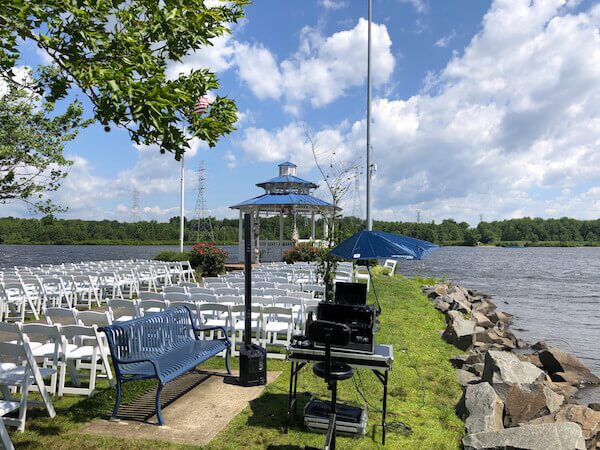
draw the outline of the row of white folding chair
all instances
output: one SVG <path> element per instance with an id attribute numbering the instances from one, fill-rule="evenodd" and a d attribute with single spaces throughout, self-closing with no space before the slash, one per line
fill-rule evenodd
<path id="1" fill-rule="evenodd" d="M 107 376 L 112 387 L 113 379 L 108 360 L 108 354 L 97 329 L 96 325 L 85 326 L 77 324 L 58 324 L 22 323 L 8 324 L 4 323 L 2 327 L 3 331 L 12 331 L 7 327 L 14 326 L 12 332 L 17 336 L 16 343 L 29 342 L 32 354 L 36 360 L 42 365 L 41 371 L 45 371 L 43 378 L 50 378 L 50 385 L 46 387 L 52 395 L 56 393 L 60 396 L 68 393 L 77 394 L 93 395 L 98 370 Z M 82 387 L 78 367 L 89 369 L 89 381 L 87 387 Z M 73 386 L 66 385 L 66 375 L 69 372 Z M 37 335 L 39 340 L 34 339 Z"/>
<path id="2" fill-rule="evenodd" d="M 29 400 L 29 392 L 33 389 L 39 390 L 43 400 L 41 404 L 46 408 L 50 417 L 54 417 L 56 413 L 45 385 L 43 372 L 48 375 L 48 369 L 40 370 L 32 353 L 28 338 L 13 324 L 3 324 L 4 328 L 8 325 L 16 327 L 15 342 L 0 342 L 0 361 L 9 359 L 13 362 L 3 362 L 0 366 L 0 390 L 4 398 L 0 401 L 0 416 L 4 415 L 12 411 L 19 410 L 18 417 L 14 418 L 0 417 L 0 435 L 2 445 L 6 448 L 14 448 L 8 436 L 5 425 L 16 426 L 19 431 L 23 432 L 25 428 L 27 411 L 28 406 L 40 403 Z M 20 398 L 13 398 L 13 391 L 20 391 Z"/>
<path id="3" fill-rule="evenodd" d="M 4 282 L 0 284 L 0 321 L 10 319 L 19 319 L 23 322 L 28 311 L 32 313 L 35 319 L 39 320 L 39 307 L 35 298 L 32 298 L 29 292 L 22 282 Z"/>
<path id="4" fill-rule="evenodd" d="M 264 347 L 267 345 L 284 346 L 289 343 L 294 330 L 299 330 L 301 325 L 297 320 L 298 315 L 292 306 L 269 304 L 265 305 L 253 304 L 251 308 L 252 315 L 251 320 L 251 329 L 254 334 L 253 341 L 259 343 Z M 234 304 L 189 302 L 172 302 L 171 307 L 185 305 L 194 313 L 198 325 L 206 327 L 222 327 L 228 331 L 228 336 L 232 344 L 231 349 L 233 357 L 238 355 L 237 344 L 243 342 L 245 326 L 245 305 L 241 303 Z M 285 358 L 285 353 L 269 353 L 268 357 Z M 201 337 L 213 339 L 215 334 L 212 329 L 207 336 Z"/>

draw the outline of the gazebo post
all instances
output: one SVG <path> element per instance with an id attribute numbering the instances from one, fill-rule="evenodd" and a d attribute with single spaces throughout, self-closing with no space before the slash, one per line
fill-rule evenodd
<path id="1" fill-rule="evenodd" d="M 328 229 L 327 216 L 325 213 L 322 215 L 323 219 L 323 232 L 324 240 L 327 240 L 328 238 Z"/>
<path id="2" fill-rule="evenodd" d="M 311 213 L 311 234 L 310 238 L 314 243 L 315 239 L 315 213 L 313 210 Z"/>
<path id="3" fill-rule="evenodd" d="M 259 230 L 260 226 L 259 219 L 259 211 L 257 208 L 254 212 L 253 230 L 254 230 L 255 254 L 255 263 L 259 265 L 260 259 L 260 234 Z"/>
<path id="4" fill-rule="evenodd" d="M 284 219 L 283 210 L 284 209 L 280 210 L 279 221 L 279 240 L 280 258 L 282 258 L 283 254 L 283 247 L 284 227 Z"/>
<path id="5" fill-rule="evenodd" d="M 292 236 L 292 240 L 294 240 L 298 238 L 299 237 L 297 229 L 297 212 L 295 206 L 293 209 L 293 219 Z"/>
<path id="6" fill-rule="evenodd" d="M 241 208 L 240 207 L 239 214 L 239 220 L 238 241 L 238 259 L 242 260 L 241 259 L 244 254 L 243 230 L 243 226 L 244 214 Z"/>

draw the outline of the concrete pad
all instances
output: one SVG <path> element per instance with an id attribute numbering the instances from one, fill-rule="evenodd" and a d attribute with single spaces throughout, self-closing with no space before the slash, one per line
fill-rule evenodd
<path id="1" fill-rule="evenodd" d="M 157 425 L 156 416 L 152 416 L 147 422 L 138 420 L 122 420 L 115 422 L 103 419 L 95 419 L 80 429 L 80 433 L 87 434 L 111 436 L 126 439 L 146 439 L 196 445 L 207 445 L 236 416 L 253 400 L 259 397 L 266 386 L 242 387 L 231 382 L 231 378 L 217 375 L 212 375 L 161 410 L 166 424 L 162 426 Z M 273 382 L 282 372 L 268 372 L 267 377 L 269 383 Z M 128 389 L 126 383 L 123 389 Z M 166 384 L 165 389 L 170 385 Z"/>

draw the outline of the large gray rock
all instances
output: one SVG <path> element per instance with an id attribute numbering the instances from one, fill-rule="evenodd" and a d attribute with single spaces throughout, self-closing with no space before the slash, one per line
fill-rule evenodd
<path id="1" fill-rule="evenodd" d="M 457 379 L 460 385 L 464 387 L 471 384 L 478 383 L 480 380 L 479 376 L 471 372 L 461 369 L 455 369 Z"/>
<path id="2" fill-rule="evenodd" d="M 464 351 L 465 351 L 472 346 L 474 337 L 476 322 L 471 320 L 467 320 L 457 311 L 449 311 L 446 316 L 446 319 L 448 324 L 442 335 L 442 339 Z"/>
<path id="3" fill-rule="evenodd" d="M 446 313 L 450 308 L 450 303 L 444 300 L 444 299 L 443 295 L 442 297 L 437 297 L 433 302 L 434 308 L 443 313 Z"/>
<path id="4" fill-rule="evenodd" d="M 535 384 L 545 379 L 545 373 L 541 370 L 530 363 L 521 361 L 513 354 L 508 352 L 491 350 L 486 353 L 484 364 L 484 368 L 482 376 L 482 381 L 486 381 L 492 384 Z"/>
<path id="5" fill-rule="evenodd" d="M 503 429 L 503 411 L 504 405 L 490 384 L 486 383 L 481 383 L 467 386 L 464 393 L 464 403 L 468 416 L 465 422 L 466 429 L 468 434 L 489 431 L 498 431 Z"/>
<path id="6" fill-rule="evenodd" d="M 465 450 L 579 450 L 585 450 L 585 443 L 580 425 L 570 422 L 566 423 L 531 425 L 510 428 L 495 432 L 484 432 L 469 434 L 463 440 L 463 446 Z"/>
<path id="7" fill-rule="evenodd" d="M 447 285 L 442 283 L 439 283 L 433 286 L 428 286 L 426 289 L 429 298 L 434 299 L 441 296 L 446 295 L 448 291 L 448 287 Z"/>
<path id="8" fill-rule="evenodd" d="M 549 346 L 539 352 L 539 357 L 540 361 L 546 370 L 551 374 L 563 372 L 569 375 L 570 378 L 575 377 L 581 384 L 600 384 L 600 378 L 595 375 L 575 356 L 565 352 L 555 347 Z"/>
<path id="9" fill-rule="evenodd" d="M 578 424 L 582 429 L 583 436 L 586 441 L 586 447 L 595 449 L 600 439 L 600 413 L 582 405 L 567 405 L 552 414 L 538 418 L 530 422 L 530 424 L 555 423 L 573 422 Z"/>
<path id="10" fill-rule="evenodd" d="M 488 316 L 496 310 L 496 305 L 490 300 L 483 300 L 479 303 L 475 303 L 472 305 L 472 309 Z"/>
<path id="11" fill-rule="evenodd" d="M 472 314 L 472 319 L 474 319 L 477 323 L 477 325 L 487 329 L 488 328 L 493 328 L 494 324 L 492 321 L 490 321 L 488 317 L 480 312 L 476 311 L 475 310 Z"/>
<path id="12" fill-rule="evenodd" d="M 543 384 L 525 385 L 513 384 L 509 386 L 507 391 L 500 389 L 498 385 L 494 386 L 505 404 L 505 413 L 504 424 L 508 427 L 512 427 L 524 422 L 552 413 L 558 410 L 564 401 L 564 397 L 557 394 Z"/>

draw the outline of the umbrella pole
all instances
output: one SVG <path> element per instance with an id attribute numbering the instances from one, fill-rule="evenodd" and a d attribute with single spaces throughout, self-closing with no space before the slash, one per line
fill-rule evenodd
<path id="1" fill-rule="evenodd" d="M 381 306 L 379 302 L 376 290 L 375 284 L 373 280 L 369 264 L 367 263 L 367 268 L 370 280 L 370 283 L 373 289 L 373 291 L 375 298 L 377 309 L 377 314 L 378 316 L 381 312 Z"/>

